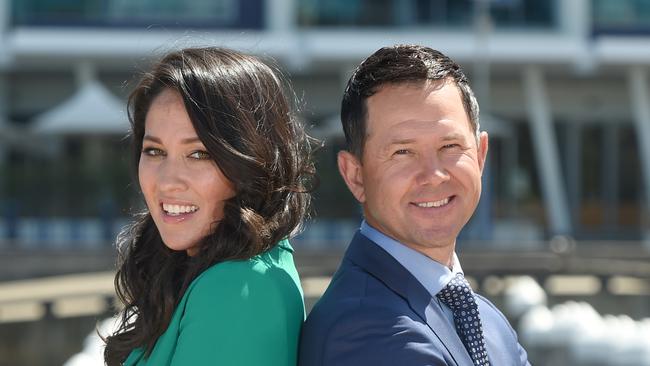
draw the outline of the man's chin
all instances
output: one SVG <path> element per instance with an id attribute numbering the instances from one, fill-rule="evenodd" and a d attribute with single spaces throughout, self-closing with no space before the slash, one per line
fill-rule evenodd
<path id="1" fill-rule="evenodd" d="M 412 238 L 412 243 L 423 248 L 435 249 L 436 248 L 447 248 L 451 247 L 453 249 L 458 233 L 456 230 L 452 230 L 445 228 L 423 228 L 413 233 Z"/>

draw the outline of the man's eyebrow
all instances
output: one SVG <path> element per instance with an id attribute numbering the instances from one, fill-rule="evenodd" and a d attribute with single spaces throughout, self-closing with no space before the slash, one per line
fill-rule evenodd
<path id="1" fill-rule="evenodd" d="M 416 142 L 416 140 L 412 138 L 396 138 L 389 141 L 389 145 L 400 145 L 411 144 Z"/>
<path id="2" fill-rule="evenodd" d="M 395 138 L 389 141 L 389 145 L 402 145 L 415 143 L 417 140 L 414 138 Z M 463 135 L 459 133 L 454 132 L 449 134 L 448 134 L 441 137 L 442 142 L 443 141 L 448 141 L 463 140 L 464 136 Z"/>
<path id="3" fill-rule="evenodd" d="M 459 140 L 463 140 L 464 138 L 464 136 L 462 134 L 458 133 L 451 133 L 442 137 L 442 141 L 448 141 Z"/>

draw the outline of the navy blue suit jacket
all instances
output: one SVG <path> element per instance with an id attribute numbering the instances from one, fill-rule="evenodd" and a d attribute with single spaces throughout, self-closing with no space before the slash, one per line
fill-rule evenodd
<path id="1" fill-rule="evenodd" d="M 353 239 L 329 287 L 310 313 L 302 329 L 299 358 L 299 366 L 393 365 L 404 366 L 444 365 L 473 366 L 472 361 L 456 332 L 453 324 L 442 312 L 437 302 L 419 282 L 398 262 L 390 254 L 358 232 Z M 516 334 L 502 313 L 486 299 L 477 295 L 489 358 L 492 366 L 529 365 L 526 353 L 518 342 Z"/>

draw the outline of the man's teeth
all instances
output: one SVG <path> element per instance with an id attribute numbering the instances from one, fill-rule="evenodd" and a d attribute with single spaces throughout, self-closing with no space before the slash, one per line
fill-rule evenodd
<path id="1" fill-rule="evenodd" d="M 445 198 L 445 199 L 439 201 L 429 202 L 417 203 L 417 206 L 420 207 L 424 208 L 439 207 L 443 206 L 449 203 L 449 198 Z"/>
<path id="2" fill-rule="evenodd" d="M 178 215 L 184 213 L 192 213 L 198 210 L 198 207 L 193 205 L 181 205 L 163 204 L 163 210 L 167 213 L 173 215 Z"/>

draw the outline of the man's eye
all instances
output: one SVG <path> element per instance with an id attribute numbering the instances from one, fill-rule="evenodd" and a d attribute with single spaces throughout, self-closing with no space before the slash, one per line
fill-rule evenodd
<path id="1" fill-rule="evenodd" d="M 161 149 L 148 147 L 147 148 L 143 148 L 142 153 L 143 154 L 149 156 L 160 156 L 164 155 L 164 153 Z"/>
<path id="2" fill-rule="evenodd" d="M 452 143 L 454 144 L 447 144 L 442 147 L 445 149 L 447 149 L 460 147 L 460 145 L 456 143 Z"/>
<path id="3" fill-rule="evenodd" d="M 410 153 L 410 150 L 406 149 L 398 149 L 400 150 L 396 150 L 393 154 L 394 155 L 405 155 Z"/>
<path id="4" fill-rule="evenodd" d="M 210 160 L 211 158 L 210 154 L 208 152 L 204 151 L 194 151 L 196 152 L 192 152 L 189 156 L 191 158 L 199 160 Z"/>

